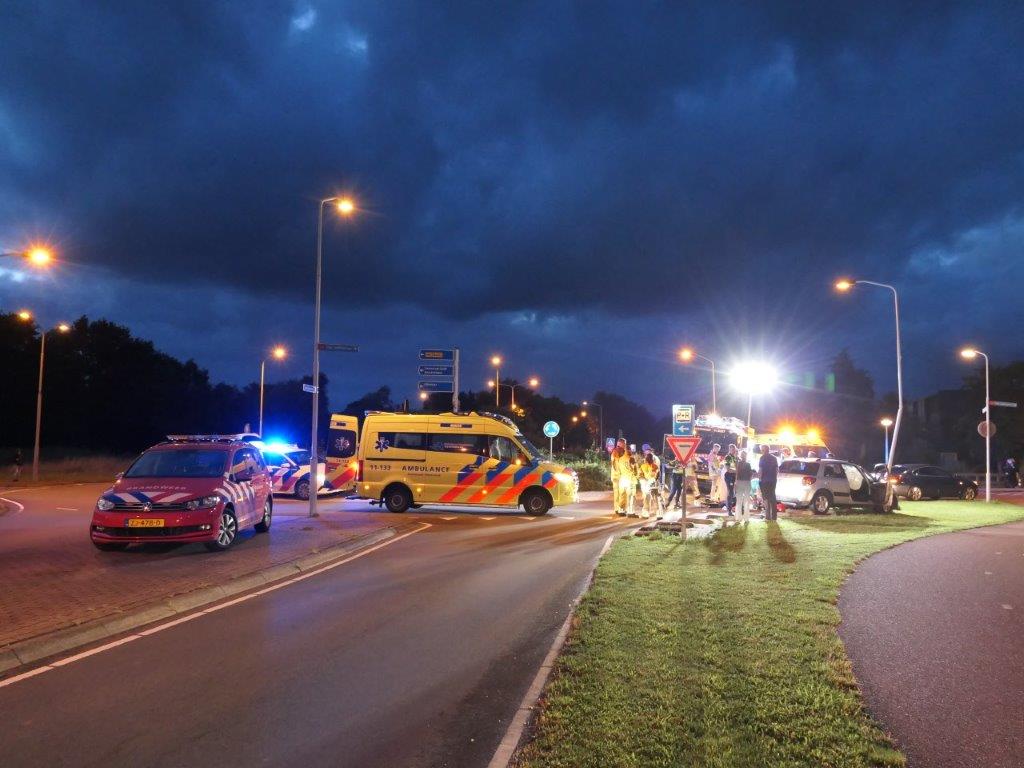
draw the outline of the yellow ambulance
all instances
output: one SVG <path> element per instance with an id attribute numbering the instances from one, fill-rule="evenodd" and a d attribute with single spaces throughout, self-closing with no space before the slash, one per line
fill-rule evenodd
<path id="1" fill-rule="evenodd" d="M 781 425 L 772 432 L 755 434 L 750 441 L 753 447 L 755 457 L 761 453 L 761 445 L 769 444 L 770 451 L 789 458 L 806 458 L 812 455 L 818 458 L 825 458 L 829 450 L 818 429 L 813 427 L 808 427 L 802 430 L 790 425 Z"/>
<path id="2" fill-rule="evenodd" d="M 355 495 L 381 503 L 389 512 L 401 512 L 424 505 L 473 505 L 523 509 L 530 515 L 545 515 L 552 506 L 574 503 L 578 500 L 578 478 L 574 470 L 553 462 L 525 438 L 511 419 L 487 413 L 421 415 L 401 413 L 369 412 L 364 417 L 360 436 L 357 417 L 340 414 L 331 415 L 325 485 L 335 490 L 352 490 Z"/>

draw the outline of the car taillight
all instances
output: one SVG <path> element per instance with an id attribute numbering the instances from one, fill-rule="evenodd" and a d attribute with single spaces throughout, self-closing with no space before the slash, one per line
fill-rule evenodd
<path id="1" fill-rule="evenodd" d="M 802 484 L 805 486 L 813 486 L 815 482 L 816 478 L 815 476 L 804 476 L 802 479 Z"/>
<path id="2" fill-rule="evenodd" d="M 363 460 L 359 460 L 355 462 L 357 471 L 356 476 L 356 482 L 362 481 L 363 477 Z"/>

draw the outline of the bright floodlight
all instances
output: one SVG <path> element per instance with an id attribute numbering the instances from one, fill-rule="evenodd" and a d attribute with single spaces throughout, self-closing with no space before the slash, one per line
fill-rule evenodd
<path id="1" fill-rule="evenodd" d="M 736 389 L 749 394 L 767 393 L 777 384 L 778 374 L 774 367 L 762 362 L 748 362 L 736 366 L 731 373 L 731 381 Z"/>
<path id="2" fill-rule="evenodd" d="M 337 201 L 336 206 L 339 213 L 344 216 L 350 216 L 355 212 L 356 208 L 354 200 L 349 197 L 342 197 Z"/>
<path id="3" fill-rule="evenodd" d="M 18 318 L 23 321 L 28 321 L 32 319 L 32 313 L 27 310 L 22 310 L 17 313 Z"/>
<path id="4" fill-rule="evenodd" d="M 49 249 L 42 247 L 33 247 L 27 252 L 26 257 L 33 265 L 40 266 L 45 266 L 49 264 L 52 259 L 52 254 Z"/>
<path id="5" fill-rule="evenodd" d="M 285 347 L 279 345 L 273 348 L 271 353 L 273 358 L 277 360 L 283 360 L 287 355 L 287 351 Z"/>
<path id="6" fill-rule="evenodd" d="M 884 427 L 887 428 L 893 425 L 894 421 L 890 418 L 886 417 L 880 420 L 880 424 Z"/>
<path id="7" fill-rule="evenodd" d="M 680 359 L 684 362 L 689 362 L 694 358 L 694 353 L 692 349 L 688 348 L 682 348 L 679 353 Z"/>
<path id="8" fill-rule="evenodd" d="M 835 282 L 835 289 L 841 292 L 845 292 L 851 289 L 855 282 L 848 279 L 841 279 Z"/>
<path id="9" fill-rule="evenodd" d="M 960 351 L 961 358 L 970 359 L 975 359 L 978 355 L 978 350 L 971 348 L 965 348 Z"/>

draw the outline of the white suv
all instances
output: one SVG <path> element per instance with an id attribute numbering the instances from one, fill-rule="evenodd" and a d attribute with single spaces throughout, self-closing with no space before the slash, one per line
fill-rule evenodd
<path id="1" fill-rule="evenodd" d="M 885 507 L 886 483 L 876 481 L 859 465 L 849 462 L 831 459 L 791 459 L 780 462 L 776 496 L 779 502 L 790 507 L 811 509 L 817 514 L 825 514 L 833 507 L 861 507 L 872 508 L 875 512 L 891 511 Z"/>

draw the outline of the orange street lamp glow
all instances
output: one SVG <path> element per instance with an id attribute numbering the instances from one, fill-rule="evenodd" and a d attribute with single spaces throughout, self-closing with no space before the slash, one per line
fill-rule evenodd
<path id="1" fill-rule="evenodd" d="M 973 348 L 965 348 L 960 351 L 960 355 L 965 359 L 975 359 L 978 355 L 978 351 Z"/>
<path id="2" fill-rule="evenodd" d="M 679 355 L 680 359 L 684 362 L 689 362 L 694 358 L 694 353 L 692 349 L 688 348 L 684 348 L 680 350 Z"/>
<path id="3" fill-rule="evenodd" d="M 488 388 L 494 389 L 495 385 L 495 381 L 493 380 L 488 380 L 487 384 Z"/>
<path id="4" fill-rule="evenodd" d="M 37 266 L 46 266 L 52 261 L 52 254 L 49 249 L 42 247 L 32 247 L 26 255 L 28 261 Z"/>
<path id="5" fill-rule="evenodd" d="M 499 356 L 496 355 L 491 357 L 491 364 L 496 367 L 501 365 L 503 359 Z"/>
<path id="6" fill-rule="evenodd" d="M 287 355 L 287 351 L 285 347 L 279 345 L 273 348 L 271 353 L 273 358 L 277 360 L 283 360 Z"/>
<path id="7" fill-rule="evenodd" d="M 880 420 L 880 425 L 886 428 L 888 428 L 892 426 L 894 422 L 891 418 L 885 417 Z"/>
<path id="8" fill-rule="evenodd" d="M 57 325 L 56 328 L 59 332 L 64 333 L 70 331 L 70 325 L 62 322 Z"/>
<path id="9" fill-rule="evenodd" d="M 426 401 L 428 398 L 428 393 L 424 391 L 419 392 L 419 397 L 421 401 Z"/>
<path id="10" fill-rule="evenodd" d="M 343 216 L 350 216 L 354 214 L 356 210 L 356 206 L 354 200 L 349 197 L 343 197 L 338 199 L 336 206 L 338 212 Z"/>
<path id="11" fill-rule="evenodd" d="M 531 377 L 528 382 L 528 383 L 531 388 L 535 388 L 539 386 L 540 382 L 537 377 Z"/>
<path id="12" fill-rule="evenodd" d="M 582 410 L 580 414 L 581 417 L 586 418 L 587 416 L 587 412 L 586 410 Z"/>
<path id="13" fill-rule="evenodd" d="M 579 421 L 579 417 L 574 415 L 572 418 L 573 423 L 577 423 Z"/>
<path id="14" fill-rule="evenodd" d="M 850 290 L 856 282 L 848 279 L 841 279 L 835 282 L 835 288 L 840 292 L 845 292 Z"/>
<path id="15" fill-rule="evenodd" d="M 32 313 L 27 310 L 22 310 L 17 313 L 18 318 L 23 321 L 30 321 L 32 318 Z"/>

